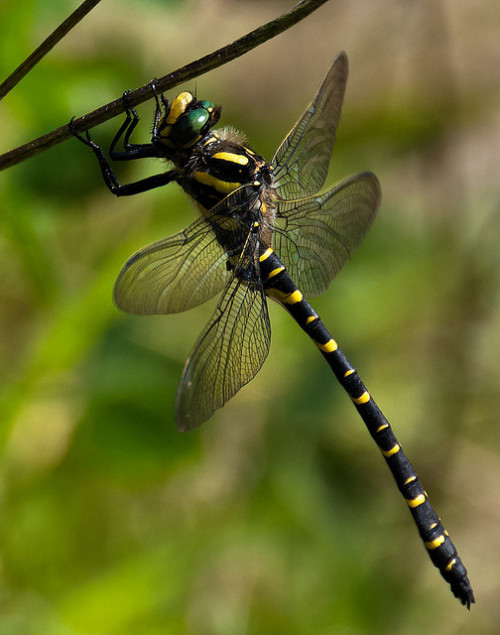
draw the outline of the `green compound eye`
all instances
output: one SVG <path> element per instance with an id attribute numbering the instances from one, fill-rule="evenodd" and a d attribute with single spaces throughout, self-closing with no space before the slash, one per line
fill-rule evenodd
<path id="1" fill-rule="evenodd" d="M 203 108 L 208 110 L 211 109 L 215 108 L 215 104 L 213 102 L 206 100 L 201 100 L 200 102 L 199 100 L 199 105 Z"/>
<path id="2" fill-rule="evenodd" d="M 182 115 L 172 128 L 169 138 L 175 144 L 181 146 L 187 146 L 195 142 L 200 135 L 203 128 L 210 119 L 210 114 L 206 108 L 198 108 L 186 114 Z"/>

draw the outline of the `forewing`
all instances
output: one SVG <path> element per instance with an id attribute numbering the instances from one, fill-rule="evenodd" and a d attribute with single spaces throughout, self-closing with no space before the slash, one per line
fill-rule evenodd
<path id="1" fill-rule="evenodd" d="M 223 296 L 206 328 L 194 346 L 183 372 L 178 389 L 176 404 L 176 422 L 180 431 L 188 431 L 200 425 L 210 417 L 216 409 L 220 408 L 257 374 L 268 354 L 270 343 L 270 326 L 266 299 L 255 260 L 256 248 L 252 247 L 244 250 L 234 276 L 225 289 Z"/>
<path id="2" fill-rule="evenodd" d="M 292 201 L 280 201 L 276 209 L 277 215 L 276 228 L 274 234 L 274 248 L 297 285 L 308 298 L 324 292 L 364 237 L 374 218 L 380 202 L 381 194 L 378 179 L 370 172 L 354 175 L 320 195 Z"/>
<path id="3" fill-rule="evenodd" d="M 272 161 L 274 169 L 275 187 L 278 195 L 284 199 L 295 199 L 318 192 L 325 182 L 343 102 L 348 72 L 348 58 L 342 51 L 333 62 L 322 83 L 313 101 L 279 147 Z"/>
<path id="4" fill-rule="evenodd" d="M 122 269 L 115 284 L 114 293 L 115 302 L 120 309 L 129 313 L 142 315 L 176 313 L 184 311 L 206 301 L 221 291 L 227 282 L 229 275 L 226 265 L 227 254 L 219 244 L 211 226 L 201 217 L 182 232 L 147 246 L 132 255 Z"/>

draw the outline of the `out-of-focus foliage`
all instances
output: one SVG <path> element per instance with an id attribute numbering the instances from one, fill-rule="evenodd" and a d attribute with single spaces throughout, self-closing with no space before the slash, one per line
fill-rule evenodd
<path id="1" fill-rule="evenodd" d="M 349 401 L 310 342 L 282 310 L 272 307 L 273 343 L 269 359 L 256 379 L 200 430 L 184 436 L 177 433 L 172 418 L 177 381 L 190 348 L 211 312 L 213 303 L 179 316 L 141 318 L 119 314 L 110 297 L 122 261 L 135 249 L 179 230 L 194 218 L 196 211 L 177 186 L 118 201 L 105 189 L 93 157 L 81 144 L 71 140 L 0 175 L 0 253 L 1 509 L 0 628 L 2 635 L 242 634 L 495 633 L 500 622 L 499 447 L 500 324 L 499 283 L 500 48 L 498 44 L 500 9 L 494 2 L 331 2 L 286 35 L 186 86 L 223 105 L 223 121 L 244 129 L 252 146 L 268 158 L 309 100 L 337 50 L 348 51 L 352 71 L 332 166 L 332 180 L 368 168 L 380 176 L 384 195 L 379 217 L 363 245 L 327 293 L 313 303 L 388 416 L 467 564 L 478 603 L 468 615 L 431 565 L 384 463 Z M 0 103 L 0 140 L 4 152 L 230 41 L 290 7 L 291 2 L 109 0 L 98 7 Z M 0 5 L 0 77 L 5 77 L 76 5 L 67 1 L 5 0 Z M 161 164 L 149 161 L 117 166 L 124 183 L 161 170 Z M 142 105 L 137 140 L 148 141 L 153 104 Z M 119 122 L 114 121 L 93 131 L 94 138 L 106 146 Z"/>

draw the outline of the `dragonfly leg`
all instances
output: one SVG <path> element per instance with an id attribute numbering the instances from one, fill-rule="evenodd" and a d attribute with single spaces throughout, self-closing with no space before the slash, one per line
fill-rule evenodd
<path id="1" fill-rule="evenodd" d="M 117 196 L 123 196 L 132 195 L 153 189 L 167 184 L 175 180 L 177 173 L 174 169 L 128 184 L 120 184 L 101 147 L 93 141 L 89 132 L 85 130 L 85 137 L 75 130 L 71 119 L 69 127 L 74 136 L 92 150 L 98 161 L 104 181 L 109 190 Z M 144 146 L 132 146 L 133 152 L 118 153 L 118 158 L 115 153 L 114 158 L 124 159 L 128 159 L 158 156 L 147 150 L 153 146 L 146 145 Z M 119 137 L 131 123 L 135 126 L 133 117 L 122 125 L 112 143 L 116 143 Z M 144 153 L 140 153 L 140 149 L 145 149 Z"/>

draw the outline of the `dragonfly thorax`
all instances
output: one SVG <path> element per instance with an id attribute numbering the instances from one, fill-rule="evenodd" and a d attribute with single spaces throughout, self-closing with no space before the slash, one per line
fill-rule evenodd
<path id="1" fill-rule="evenodd" d="M 240 139 L 233 129 L 222 129 L 208 134 L 192 148 L 188 158 L 182 166 L 178 166 L 179 174 L 176 180 L 190 196 L 194 198 L 204 213 L 240 187 L 258 182 L 264 190 L 272 186 L 272 169 L 265 159 L 240 143 Z"/>
<path id="2" fill-rule="evenodd" d="M 244 136 L 230 126 L 216 131 L 211 129 L 220 118 L 221 108 L 206 100 L 197 100 L 190 92 L 182 92 L 170 103 L 163 99 L 164 112 L 160 115 L 159 108 L 153 131 L 152 145 L 156 148 L 158 155 L 173 163 L 175 167 L 174 179 L 196 202 L 201 212 L 211 224 L 219 242 L 230 254 L 229 264 L 234 263 L 241 252 L 250 231 L 257 231 L 261 242 L 271 245 L 274 214 L 271 192 L 273 182 L 272 168 L 265 159 L 246 146 Z"/>

